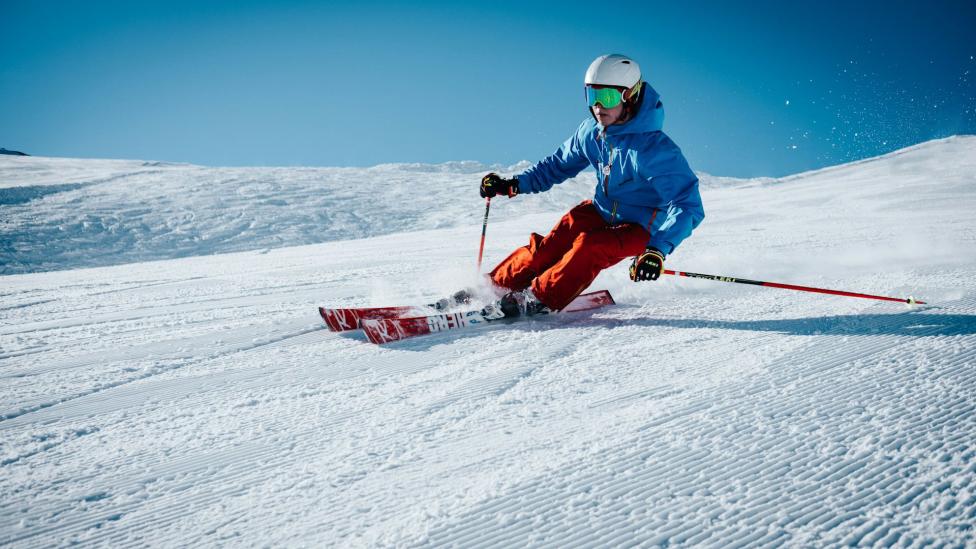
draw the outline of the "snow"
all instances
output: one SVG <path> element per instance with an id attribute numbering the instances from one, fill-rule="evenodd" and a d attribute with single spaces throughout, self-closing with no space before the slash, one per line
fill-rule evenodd
<path id="1" fill-rule="evenodd" d="M 483 171 L 518 169 L 472 163 L 387 165 L 370 168 L 217 168 L 144 162 L 12 157 L 0 163 L 0 321 L 0 543 L 21 547 L 69 545 L 514 546 L 901 546 L 976 545 L 976 221 L 976 137 L 959 136 L 926 143 L 877 158 L 780 179 L 738 180 L 702 175 L 707 220 L 667 261 L 675 269 L 923 299 L 931 305 L 916 307 L 672 277 L 653 283 L 631 284 L 622 265 L 603 273 L 592 288 L 611 290 L 619 305 L 598 311 L 439 334 L 384 346 L 369 345 L 361 334 L 327 332 L 315 306 L 404 304 L 425 301 L 479 280 L 474 268 L 484 206 L 473 189 Z M 566 208 L 589 195 L 593 176 L 588 173 L 543 195 L 493 200 L 486 249 L 486 267 L 500 260 L 533 231 L 545 232 Z"/>

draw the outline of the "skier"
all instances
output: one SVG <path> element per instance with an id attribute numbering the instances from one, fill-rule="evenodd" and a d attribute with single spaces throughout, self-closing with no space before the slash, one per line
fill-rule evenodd
<path id="1" fill-rule="evenodd" d="M 585 74 L 584 89 L 590 115 L 557 151 L 517 176 L 508 179 L 491 172 L 482 178 L 479 194 L 483 197 L 543 192 L 576 175 L 589 164 L 596 169 L 597 181 L 594 198 L 580 203 L 565 214 L 545 238 L 533 232 L 527 245 L 517 249 L 489 273 L 494 285 L 510 291 L 501 298 L 500 307 L 506 317 L 538 314 L 561 310 L 592 283 L 601 271 L 633 255 L 629 273 L 632 281 L 657 280 L 663 271 L 665 259 L 705 218 L 697 179 L 677 145 L 661 131 L 664 115 L 659 94 L 643 80 L 638 63 L 624 55 L 602 55 L 592 62 Z"/>

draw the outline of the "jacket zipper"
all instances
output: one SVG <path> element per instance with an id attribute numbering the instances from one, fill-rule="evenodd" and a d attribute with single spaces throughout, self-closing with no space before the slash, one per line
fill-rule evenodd
<path id="1" fill-rule="evenodd" d="M 612 167 L 612 160 L 613 150 L 611 146 L 607 154 L 607 162 L 603 167 L 603 183 L 604 191 L 608 199 L 610 198 L 609 193 L 609 179 Z M 610 219 L 610 225 L 614 225 L 618 205 L 617 201 L 613 201 L 613 206 Z M 606 137 L 605 128 L 601 133 L 601 139 L 603 143 L 604 150 L 606 150 L 609 143 Z"/>

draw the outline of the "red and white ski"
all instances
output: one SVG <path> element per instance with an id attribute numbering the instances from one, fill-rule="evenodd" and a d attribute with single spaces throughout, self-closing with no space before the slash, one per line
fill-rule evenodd
<path id="1" fill-rule="evenodd" d="M 396 307 L 345 308 L 329 308 L 319 307 L 319 313 L 331 331 L 339 332 L 352 330 L 360 328 L 360 321 L 364 319 L 388 319 L 420 314 L 427 308 L 422 306 L 400 306 Z"/>
<path id="2" fill-rule="evenodd" d="M 495 321 L 484 316 L 480 310 L 402 318 L 384 318 L 360 319 L 360 325 L 367 337 L 372 343 L 381 344 L 443 331 L 475 326 Z M 561 313 L 590 310 L 614 304 L 614 300 L 608 291 L 602 290 L 581 295 L 572 301 Z"/>
<path id="3" fill-rule="evenodd" d="M 425 305 L 378 307 L 342 308 L 331 308 L 319 307 L 319 313 L 331 331 L 339 332 L 359 329 L 361 319 L 382 319 L 406 317 L 422 315 L 435 311 L 443 311 L 454 308 L 467 302 L 473 294 L 473 290 L 466 289 L 458 292 L 449 297 Z"/>

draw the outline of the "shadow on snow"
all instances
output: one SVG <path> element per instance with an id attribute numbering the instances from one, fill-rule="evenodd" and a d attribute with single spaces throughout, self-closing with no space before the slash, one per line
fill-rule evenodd
<path id="1" fill-rule="evenodd" d="M 785 319 L 755 320 L 716 320 L 685 318 L 660 318 L 652 317 L 622 319 L 602 316 L 600 312 L 588 317 L 585 313 L 572 313 L 564 317 L 550 317 L 509 323 L 455 331 L 447 331 L 384 345 L 385 348 L 419 351 L 427 350 L 434 346 L 472 337 L 479 337 L 502 329 L 524 331 L 554 330 L 583 327 L 601 327 L 609 329 L 636 327 L 683 329 L 709 329 L 781 333 L 787 335 L 815 336 L 819 335 L 842 336 L 867 336 L 890 335 L 910 337 L 957 336 L 976 334 L 976 315 L 932 313 L 928 310 L 892 314 L 863 314 Z"/>
<path id="2" fill-rule="evenodd" d="M 593 319 L 609 327 L 626 326 L 639 326 L 696 329 L 715 329 L 782 333 L 789 335 L 820 335 L 865 336 L 888 335 L 926 337 L 937 336 L 976 335 L 976 315 L 931 313 L 923 313 L 919 311 L 896 314 L 863 314 L 785 319 L 753 320 L 749 321 L 665 318 L 605 319 Z"/>

